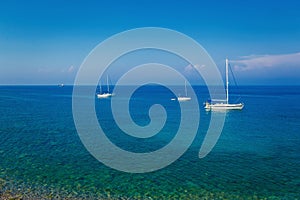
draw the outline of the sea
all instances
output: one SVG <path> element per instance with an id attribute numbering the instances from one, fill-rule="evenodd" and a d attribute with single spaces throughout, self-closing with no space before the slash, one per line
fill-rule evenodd
<path id="1" fill-rule="evenodd" d="M 23 199 L 300 199 L 300 86 L 242 86 L 230 89 L 230 100 L 244 102 L 244 110 L 227 111 L 224 115 L 225 120 L 220 137 L 211 152 L 204 158 L 199 159 L 199 150 L 206 134 L 210 123 L 212 112 L 204 109 L 202 104 L 209 96 L 207 88 L 203 86 L 192 86 L 198 98 L 198 106 L 201 117 L 190 120 L 199 120 L 199 125 L 193 142 L 179 158 L 165 167 L 154 171 L 143 173 L 131 173 L 114 169 L 104 164 L 93 156 L 85 147 L 78 133 L 73 119 L 72 106 L 73 86 L 0 86 L 0 199 L 10 198 Z M 160 104 L 165 108 L 167 118 L 163 128 L 157 135 L 148 138 L 138 139 L 123 133 L 115 121 L 111 111 L 111 99 L 98 99 L 94 96 L 95 109 L 99 123 L 113 144 L 125 150 L 138 153 L 151 152 L 162 148 L 173 140 L 179 127 L 181 111 L 179 102 L 170 100 L 173 94 L 167 88 L 157 85 L 150 85 L 139 88 L 130 98 L 130 113 L 133 121 L 140 126 L 145 126 L 150 123 L 149 110 L 152 104 Z M 110 159 L 118 159 L 117 155 L 112 155 Z M 113 98 L 119 98 L 116 93 Z M 167 155 L 161 155 L 163 160 Z"/>

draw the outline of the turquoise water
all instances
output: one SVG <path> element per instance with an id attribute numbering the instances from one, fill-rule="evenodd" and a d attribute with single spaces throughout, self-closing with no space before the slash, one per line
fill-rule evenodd
<path id="1" fill-rule="evenodd" d="M 203 198 L 212 199 L 264 199 L 300 199 L 300 87 L 259 86 L 246 86 L 231 91 L 233 99 L 237 98 L 236 92 L 241 94 L 245 106 L 242 111 L 227 111 L 225 124 L 221 137 L 212 152 L 206 158 L 198 159 L 198 152 L 209 123 L 210 113 L 205 111 L 200 105 L 201 115 L 200 126 L 196 137 L 192 145 L 180 159 L 163 169 L 154 172 L 141 174 L 131 174 L 114 170 L 104 165 L 91 156 L 80 141 L 76 131 L 72 115 L 72 86 L 60 88 L 55 86 L 0 86 L 0 197 L 8 193 L 13 195 L 21 193 L 24 197 L 63 198 L 93 198 L 166 199 L 199 199 Z M 123 134 L 113 121 L 109 111 L 110 100 L 95 100 L 98 118 L 108 137 L 117 145 L 124 149 L 136 152 L 149 152 L 160 148 L 167 144 L 172 139 L 177 128 L 180 115 L 177 103 L 169 101 L 170 94 L 165 88 L 154 86 L 143 88 L 136 92 L 131 103 L 131 115 L 138 125 L 145 125 L 150 122 L 147 115 L 149 106 L 155 103 L 159 103 L 165 106 L 168 116 L 165 128 L 155 137 L 148 139 L 136 139 L 130 138 Z M 198 95 L 200 104 L 206 100 L 208 95 L 205 87 L 195 86 L 194 89 Z M 99 109 L 106 114 L 100 116 Z M 155 92 L 156 96 L 149 98 Z"/>

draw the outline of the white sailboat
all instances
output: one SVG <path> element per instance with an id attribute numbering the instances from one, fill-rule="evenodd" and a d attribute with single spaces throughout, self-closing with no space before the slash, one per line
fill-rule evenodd
<path id="1" fill-rule="evenodd" d="M 97 98 L 108 98 L 114 95 L 111 93 L 110 94 L 108 79 L 108 75 L 107 78 L 107 82 L 106 80 L 107 88 L 107 92 L 102 92 L 102 87 L 100 83 L 100 92 L 101 93 L 97 94 Z"/>
<path id="2" fill-rule="evenodd" d="M 179 102 L 188 101 L 192 100 L 191 99 L 191 97 L 188 97 L 187 93 L 186 80 L 185 82 L 185 96 L 178 96 L 177 99 Z M 176 98 L 172 98 L 171 100 L 176 100 Z"/>
<path id="3" fill-rule="evenodd" d="M 205 109 L 210 110 L 239 110 L 243 109 L 244 105 L 243 103 L 237 103 L 233 104 L 229 103 L 229 84 L 228 69 L 229 67 L 228 60 L 226 57 L 226 99 L 216 100 L 210 102 L 208 101 L 205 102 Z"/>

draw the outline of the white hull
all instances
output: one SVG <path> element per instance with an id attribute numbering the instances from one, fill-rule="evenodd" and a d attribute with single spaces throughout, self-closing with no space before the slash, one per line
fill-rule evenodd
<path id="1" fill-rule="evenodd" d="M 190 101 L 191 99 L 191 97 L 177 97 L 177 100 L 180 102 L 186 101 Z"/>
<path id="2" fill-rule="evenodd" d="M 97 94 L 97 98 L 108 98 L 114 95 L 110 93 L 104 93 L 102 94 Z"/>
<path id="3" fill-rule="evenodd" d="M 244 104 L 241 103 L 237 104 L 232 104 L 222 103 L 218 103 L 212 104 L 206 103 L 205 108 L 205 109 L 212 110 L 239 110 L 243 109 L 244 105 Z"/>

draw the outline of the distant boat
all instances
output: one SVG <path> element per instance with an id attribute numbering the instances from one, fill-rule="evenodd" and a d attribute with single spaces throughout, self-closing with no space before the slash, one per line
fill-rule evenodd
<path id="1" fill-rule="evenodd" d="M 64 84 L 62 83 L 57 86 L 59 87 L 64 87 Z"/>
<path id="2" fill-rule="evenodd" d="M 101 93 L 97 94 L 97 98 L 108 98 L 114 95 L 111 93 L 110 94 L 110 90 L 108 80 L 108 75 L 107 77 L 107 82 L 106 80 L 107 87 L 107 91 L 106 92 L 102 92 L 102 86 L 100 83 L 100 92 Z"/>
<path id="3" fill-rule="evenodd" d="M 243 109 L 244 105 L 243 103 L 237 103 L 233 104 L 229 103 L 229 81 L 228 74 L 229 62 L 227 58 L 226 59 L 225 65 L 226 71 L 226 99 L 222 99 L 216 100 L 206 101 L 205 104 L 205 109 L 210 110 L 239 110 Z"/>
<path id="4" fill-rule="evenodd" d="M 186 84 L 186 80 L 185 82 L 185 96 L 178 96 L 177 98 L 173 98 L 170 100 L 178 100 L 179 102 L 190 101 L 191 99 L 191 97 L 188 97 Z"/>

